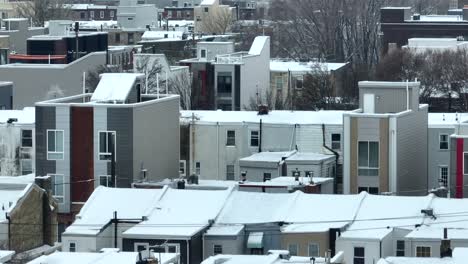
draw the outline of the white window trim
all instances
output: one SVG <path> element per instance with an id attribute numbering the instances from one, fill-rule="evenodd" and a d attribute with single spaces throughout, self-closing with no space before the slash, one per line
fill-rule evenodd
<path id="1" fill-rule="evenodd" d="M 104 11 L 100 11 L 100 17 L 102 20 L 105 16 L 105 15 Z"/>
<path id="2" fill-rule="evenodd" d="M 90 12 L 90 18 L 94 18 L 95 13 L 94 12 L 92 9 Z"/>
<path id="3" fill-rule="evenodd" d="M 186 172 L 186 160 L 179 160 L 179 172 L 180 176 L 185 177 L 187 173 Z M 184 173 L 180 173 L 180 167 L 181 163 L 183 163 L 184 171 Z"/>
<path id="4" fill-rule="evenodd" d="M 438 140 L 439 144 L 438 149 L 441 151 L 449 151 L 450 149 L 450 139 L 449 134 L 443 133 L 439 133 Z M 447 137 L 447 149 L 442 149 L 440 148 L 441 140 L 441 136 L 443 136 L 443 135 Z"/>
<path id="5" fill-rule="evenodd" d="M 106 177 L 107 179 L 107 185 L 104 187 L 109 187 L 109 183 L 110 183 L 112 179 L 110 178 L 113 176 L 109 175 L 100 175 L 98 176 L 99 182 L 99 186 L 104 186 L 102 185 L 101 184 L 101 178 Z"/>
<path id="6" fill-rule="evenodd" d="M 317 252 L 319 256 L 320 254 L 320 247 L 318 243 L 312 242 L 313 243 L 308 243 L 307 252 L 308 250 L 308 256 L 315 257 L 319 257 L 317 256 L 311 256 L 310 251 L 310 245 L 316 245 L 317 247 Z"/>
<path id="7" fill-rule="evenodd" d="M 259 147 L 260 143 L 260 134 L 259 130 L 258 130 L 253 129 L 249 130 L 249 147 L 255 148 Z M 258 145 L 256 146 L 252 146 L 251 144 L 252 136 L 252 132 L 257 132 L 257 139 Z"/>
<path id="8" fill-rule="evenodd" d="M 47 129 L 46 132 L 46 156 L 47 160 L 64 160 L 65 145 L 64 143 L 65 139 L 65 135 L 64 130 L 54 129 Z M 60 132 L 61 130 L 63 137 L 62 136 L 62 141 L 63 151 L 61 152 L 53 151 L 49 151 L 48 146 L 50 145 L 48 144 L 49 138 L 49 132 Z M 56 159 L 49 159 L 49 153 L 56 154 L 62 154 L 62 158 Z M 57 143 L 56 140 L 56 136 L 54 136 L 55 144 L 55 150 L 56 148 Z"/>
<path id="9" fill-rule="evenodd" d="M 51 177 L 60 176 L 62 177 L 62 187 L 61 185 L 63 195 L 61 196 L 60 196 L 53 194 L 54 199 L 55 198 L 57 197 L 62 198 L 62 202 L 58 201 L 59 204 L 64 204 L 65 202 L 65 176 L 62 174 L 52 173 L 46 174 Z M 52 180 L 53 184 L 52 189 L 54 194 L 55 192 L 56 185 L 55 183 L 55 179 Z"/>
<path id="10" fill-rule="evenodd" d="M 342 133 L 331 133 L 330 136 L 330 143 L 331 143 L 330 147 L 334 150 L 336 150 L 341 151 L 342 149 Z M 339 142 L 340 148 L 338 149 L 333 149 L 333 142 Z M 338 141 L 334 141 L 333 139 L 333 135 L 340 135 L 340 140 Z"/>
<path id="11" fill-rule="evenodd" d="M 276 90 L 281 90 L 282 92 L 284 85 L 283 76 L 279 75 L 280 76 L 275 76 L 275 84 Z M 281 83 L 281 87 L 279 89 L 278 84 L 279 83 Z M 280 80 L 280 82 L 277 81 Z"/>
<path id="12" fill-rule="evenodd" d="M 214 244 L 213 247 L 213 255 L 218 254 L 223 254 L 223 248 L 222 244 Z M 217 253 L 215 252 L 215 248 L 216 246 L 220 246 L 221 248 L 221 253 Z"/>
<path id="13" fill-rule="evenodd" d="M 74 252 L 78 252 L 77 248 L 78 246 L 76 241 L 68 241 L 68 251 L 71 252 L 72 252 L 70 249 L 71 248 L 70 245 L 73 244 L 75 245 L 75 251 L 72 251 Z"/>
<path id="14" fill-rule="evenodd" d="M 447 187 L 450 186 L 450 173 L 449 166 L 447 165 L 438 165 L 438 169 L 437 173 L 438 177 L 438 181 L 440 184 L 441 176 L 442 176 L 441 173 L 442 172 L 441 169 L 443 168 L 447 168 Z"/>
<path id="15" fill-rule="evenodd" d="M 207 49 L 200 49 L 200 57 L 201 59 L 205 59 L 206 60 L 207 59 L 207 55 L 208 51 Z M 202 57 L 202 53 L 203 55 L 202 51 L 206 52 L 205 53 L 205 57 Z"/>
<path id="16" fill-rule="evenodd" d="M 414 253 L 415 258 L 417 255 L 417 251 L 418 247 L 425 247 L 429 248 L 429 257 L 432 257 L 432 247 L 428 245 L 420 245 L 416 244 L 414 250 L 415 250 L 414 252 L 415 254 Z"/>
<path id="17" fill-rule="evenodd" d="M 380 156 L 381 158 L 380 151 L 380 141 L 366 140 L 358 140 L 357 143 L 357 154 L 356 152 L 357 158 L 357 167 L 358 171 L 357 173 L 358 177 L 378 177 L 381 175 L 373 176 L 360 176 L 359 173 L 359 169 L 377 169 L 379 172 L 380 175 Z M 369 167 L 369 165 L 366 167 L 360 167 L 359 164 L 359 143 L 362 142 L 367 142 L 368 144 L 368 163 L 369 161 L 369 143 L 372 142 L 377 142 L 378 147 L 377 151 L 379 154 L 378 166 L 376 167 Z"/>
<path id="18" fill-rule="evenodd" d="M 116 131 L 108 130 L 99 130 L 98 133 L 98 160 L 100 161 L 104 161 L 109 162 L 112 160 L 108 159 L 101 159 L 101 155 L 112 155 L 112 153 L 108 153 L 100 152 L 100 139 L 101 141 L 100 134 L 103 133 L 114 133 L 114 160 L 117 161 L 117 135 Z"/>
<path id="19" fill-rule="evenodd" d="M 236 147 L 237 139 L 236 140 L 237 135 L 236 130 L 226 130 L 226 147 Z M 233 131 L 234 133 L 234 144 L 232 145 L 228 145 L 228 141 L 229 137 L 228 135 L 230 131 Z"/>
<path id="20" fill-rule="evenodd" d="M 30 161 L 31 163 L 31 173 L 33 173 L 34 172 L 33 163 L 32 159 L 20 159 L 20 170 L 22 175 L 26 175 L 23 172 L 23 162 L 26 161 Z"/>
<path id="21" fill-rule="evenodd" d="M 194 173 L 198 176 L 202 175 L 201 174 L 201 163 L 200 161 L 195 161 L 194 166 Z M 197 169 L 197 164 L 198 164 L 200 165 Z M 198 169 L 198 173 L 197 171 Z"/>
<path id="22" fill-rule="evenodd" d="M 21 139 L 21 144 L 20 144 L 22 148 L 32 148 L 34 145 L 34 140 L 33 129 L 21 129 L 20 133 Z M 25 130 L 30 131 L 31 131 L 31 146 L 23 146 L 23 131 L 27 131 Z"/>
<path id="23" fill-rule="evenodd" d="M 110 11 L 110 16 L 112 19 L 115 15 L 115 11 L 111 10 L 113 11 Z"/>

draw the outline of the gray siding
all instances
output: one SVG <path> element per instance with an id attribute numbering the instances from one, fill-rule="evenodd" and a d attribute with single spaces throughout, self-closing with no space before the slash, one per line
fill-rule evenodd
<path id="1" fill-rule="evenodd" d="M 236 255 L 243 254 L 247 239 L 245 239 L 245 234 L 243 231 L 237 236 L 214 236 L 204 235 L 204 246 L 203 244 L 204 251 L 203 260 L 211 256 L 214 256 L 214 245 L 222 245 L 222 254 L 231 254 Z"/>
<path id="2" fill-rule="evenodd" d="M 162 180 L 166 178 L 174 178 L 179 177 L 180 139 L 179 114 L 179 97 L 175 97 L 170 99 L 168 98 L 159 102 L 135 107 L 133 111 L 133 165 L 133 181 L 140 180 L 142 177 L 141 168 L 147 169 L 147 177 L 151 180 Z"/>
<path id="3" fill-rule="evenodd" d="M 36 115 L 36 141 L 36 176 L 44 176 L 50 173 L 55 172 L 56 168 L 55 161 L 51 161 L 47 160 L 47 129 L 55 129 L 56 125 L 55 107 L 49 107 L 35 106 Z"/>
<path id="4" fill-rule="evenodd" d="M 66 105 L 67 106 L 57 106 L 56 109 L 56 118 L 55 116 L 56 123 L 55 125 L 56 129 L 64 131 L 64 160 L 55 160 L 56 168 L 55 173 L 60 174 L 64 176 L 64 182 L 70 182 L 70 163 L 71 159 L 70 152 L 71 154 L 70 141 L 70 107 Z M 64 203 L 59 204 L 59 212 L 70 212 L 70 184 L 63 184 L 64 192 Z"/>
<path id="5" fill-rule="evenodd" d="M 99 186 L 100 184 L 99 180 L 99 176 L 110 175 L 108 169 L 108 161 L 103 161 L 99 160 L 99 131 L 107 131 L 107 108 L 103 107 L 95 106 L 93 113 L 94 121 L 93 125 L 94 133 L 94 138 L 93 142 L 94 146 L 94 169 L 95 187 Z"/>
<path id="6" fill-rule="evenodd" d="M 0 84 L 0 110 L 3 108 L 9 110 L 7 109 L 12 109 L 12 103 L 13 89 L 13 85 L 11 84 L 6 84 L 4 85 Z"/>
<path id="7" fill-rule="evenodd" d="M 67 65 L 19 65 L 0 65 L 0 80 L 13 82 L 14 86 L 13 93 L 13 109 L 21 109 L 27 106 L 33 106 L 35 102 L 53 98 L 57 97 L 74 95 L 82 93 L 82 80 L 83 72 L 87 72 L 94 69 L 99 65 L 105 64 L 106 56 L 106 52 L 99 52 L 86 55 L 78 60 Z"/>
<path id="8" fill-rule="evenodd" d="M 439 170 L 440 166 L 447 166 L 453 170 L 456 168 L 450 166 L 450 153 L 452 148 L 449 140 L 449 150 L 441 150 L 439 146 L 439 135 L 444 134 L 448 135 L 449 137 L 455 132 L 453 128 L 428 128 L 428 188 L 434 188 L 439 187 L 439 181 L 438 183 L 439 175 Z M 449 174 L 451 173 L 449 170 Z"/>
<path id="9" fill-rule="evenodd" d="M 361 118 L 357 118 L 358 124 L 358 128 L 357 133 L 358 137 L 358 141 L 375 141 L 379 142 L 379 153 L 382 148 L 382 144 L 380 141 L 380 133 L 381 135 L 380 126 L 380 118 L 371 118 L 363 117 Z M 357 183 L 357 187 L 379 187 L 379 176 L 358 176 Z M 379 167 L 382 167 L 382 164 L 379 164 Z M 355 149 L 358 151 L 358 147 Z M 357 153 L 355 157 L 358 157 Z M 381 171 L 378 172 L 381 174 Z"/>
<path id="10" fill-rule="evenodd" d="M 110 131 L 116 131 L 116 167 L 115 169 L 117 181 L 117 187 L 121 187 L 126 188 L 130 187 L 133 180 L 133 153 L 134 155 L 133 140 L 133 108 L 117 108 L 109 107 L 107 113 L 107 129 Z M 111 175 L 111 163 L 108 161 L 108 175 Z M 144 142 L 148 143 L 144 137 L 139 139 Z"/>
<path id="11" fill-rule="evenodd" d="M 402 88 L 361 88 L 360 91 L 359 105 L 362 110 L 363 108 L 363 95 L 366 93 L 375 94 L 375 113 L 395 113 L 407 110 L 407 100 L 406 89 Z M 413 92 L 418 91 L 419 87 L 416 90 L 409 86 L 409 100 L 410 104 L 409 108 L 416 111 L 418 110 L 419 104 L 418 94 Z"/>
<path id="12" fill-rule="evenodd" d="M 427 107 L 425 109 L 397 118 L 397 191 L 399 195 L 423 195 L 427 193 L 427 161 L 428 153 L 427 142 L 428 130 L 427 126 L 428 118 Z"/>

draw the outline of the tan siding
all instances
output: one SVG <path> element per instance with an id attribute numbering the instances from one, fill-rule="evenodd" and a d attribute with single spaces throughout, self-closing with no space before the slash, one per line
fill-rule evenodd
<path id="1" fill-rule="evenodd" d="M 326 251 L 328 250 L 329 244 L 329 232 L 325 232 L 321 233 L 302 233 L 286 234 L 282 234 L 282 240 L 281 242 L 282 248 L 287 250 L 289 244 L 298 244 L 298 256 L 308 256 L 308 243 L 318 243 L 319 247 L 320 256 L 324 256 Z"/>

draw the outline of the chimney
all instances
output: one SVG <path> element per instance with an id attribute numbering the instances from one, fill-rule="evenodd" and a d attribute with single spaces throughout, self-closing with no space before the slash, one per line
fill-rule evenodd
<path id="1" fill-rule="evenodd" d="M 444 236 L 441 242 L 440 251 L 440 256 L 441 258 L 448 257 L 452 257 L 451 241 L 448 238 L 448 232 L 447 228 L 444 228 Z"/>
<path id="2" fill-rule="evenodd" d="M 269 109 L 267 105 L 259 105 L 258 108 L 258 115 L 268 115 L 269 111 Z"/>

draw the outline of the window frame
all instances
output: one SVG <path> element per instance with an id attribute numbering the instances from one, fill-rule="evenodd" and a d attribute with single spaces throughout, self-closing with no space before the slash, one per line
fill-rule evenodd
<path id="1" fill-rule="evenodd" d="M 272 176 L 271 172 L 264 172 L 263 175 L 263 182 L 267 182 L 265 181 L 270 180 L 271 182 Z"/>
<path id="2" fill-rule="evenodd" d="M 198 176 L 200 176 L 201 172 L 201 163 L 200 161 L 196 161 L 195 164 L 195 174 Z"/>
<path id="3" fill-rule="evenodd" d="M 235 180 L 235 165 L 231 164 L 227 164 L 226 167 L 226 180 Z M 231 171 L 227 168 L 232 168 L 232 171 Z M 229 175 L 231 175 L 232 173 L 232 177 L 229 177 Z"/>
<path id="4" fill-rule="evenodd" d="M 112 176 L 110 175 L 100 175 L 98 176 L 99 180 L 99 186 L 110 187 L 115 187 L 113 186 L 112 185 Z M 103 185 L 100 183 L 102 183 L 101 179 L 105 177 L 106 179 L 106 184 L 108 185 Z"/>
<path id="5" fill-rule="evenodd" d="M 448 187 L 449 183 L 449 169 L 447 165 L 439 165 L 438 168 L 438 182 L 443 185 L 441 186 Z M 442 174 L 443 169 L 447 169 L 446 170 L 445 180 L 443 173 Z"/>
<path id="6" fill-rule="evenodd" d="M 405 241 L 403 240 L 397 240 L 396 243 L 396 252 L 395 252 L 397 257 L 404 257 L 405 255 Z M 401 248 L 398 246 L 402 244 L 399 243 L 402 243 L 403 247 L 404 248 Z"/>
<path id="7" fill-rule="evenodd" d="M 449 150 L 449 135 L 444 133 L 440 133 L 439 136 L 439 150 L 445 151 Z M 444 136 L 446 137 L 446 141 L 442 141 L 441 137 L 442 137 Z M 446 148 L 442 148 L 442 144 L 444 143 L 446 144 Z"/>
<path id="8" fill-rule="evenodd" d="M 90 14 L 90 18 L 94 19 L 94 16 L 95 14 L 93 10 L 91 10 L 89 14 Z"/>
<path id="9" fill-rule="evenodd" d="M 354 246 L 353 249 L 353 264 L 364 264 L 365 262 L 365 247 L 363 246 Z M 356 249 L 362 249 L 363 251 L 363 255 L 361 256 L 359 255 L 358 257 L 356 254 Z M 357 261 L 356 263 L 356 260 L 360 260 L 362 261 Z"/>
<path id="10" fill-rule="evenodd" d="M 59 204 L 64 204 L 65 202 L 65 178 L 64 174 L 51 173 L 46 175 L 52 178 L 52 196 L 56 199 Z M 61 184 L 60 184 L 56 184 L 56 177 L 59 176 L 63 179 L 62 180 Z M 56 195 L 57 191 L 58 188 L 61 188 L 62 193 L 62 195 Z M 61 185 L 61 187 L 57 187 L 58 186 L 59 186 Z"/>
<path id="11" fill-rule="evenodd" d="M 226 130 L 226 146 L 230 146 L 231 147 L 236 146 L 236 131 L 234 130 Z M 230 137 L 229 134 L 231 132 L 233 132 L 233 136 L 231 135 Z"/>
<path id="12" fill-rule="evenodd" d="M 180 176 L 185 177 L 186 175 L 186 160 L 179 160 L 179 172 Z M 180 169 L 183 168 L 182 170 Z"/>
<path id="13" fill-rule="evenodd" d="M 101 161 L 105 161 L 110 162 L 111 160 L 112 152 L 101 152 L 101 133 L 107 133 L 105 134 L 112 133 L 114 134 L 114 161 L 117 161 L 117 135 L 116 131 L 112 131 L 100 130 L 98 132 L 98 160 Z M 109 146 L 108 137 L 106 134 L 106 150 L 109 150 Z M 111 156 L 107 159 L 104 159 L 100 157 L 102 156 L 106 156 L 104 155 L 109 155 Z"/>
<path id="14" fill-rule="evenodd" d="M 47 160 L 64 160 L 64 150 L 65 148 L 64 143 L 64 139 L 65 135 L 64 130 L 56 129 L 47 129 L 46 132 L 46 142 Z M 57 132 L 61 132 L 62 134 L 62 151 L 57 151 Z M 49 133 L 52 132 L 54 133 L 54 151 L 50 151 L 49 148 Z M 61 158 L 57 158 L 55 157 L 53 158 L 48 155 L 53 154 L 59 155 L 60 154 L 61 154 Z"/>
<path id="15" fill-rule="evenodd" d="M 336 150 L 341 151 L 341 133 L 332 133 L 330 136 L 331 148 L 332 150 Z M 334 135 L 338 135 L 339 136 L 339 140 L 337 141 L 338 140 L 333 140 L 333 137 Z M 339 147 L 338 148 L 334 147 L 334 144 L 338 144 Z"/>
<path id="16" fill-rule="evenodd" d="M 291 256 L 297 256 L 299 252 L 299 245 L 295 243 L 292 243 L 288 244 L 288 250 Z M 291 250 L 291 246 L 295 246 L 296 247 L 295 251 L 296 251 L 294 255 Z"/>
<path id="17" fill-rule="evenodd" d="M 432 248 L 431 246 L 423 245 L 415 245 L 415 256 L 418 257 L 431 257 L 432 255 Z M 429 256 L 418 256 L 418 248 L 428 248 L 429 250 Z M 420 251 L 420 253 L 424 253 L 422 252 Z"/>
<path id="18" fill-rule="evenodd" d="M 69 252 L 76 252 L 77 246 L 77 245 L 76 241 L 70 241 L 68 244 Z M 74 245 L 72 248 L 72 244 Z M 73 247 L 73 251 L 72 249 Z"/>
<path id="19" fill-rule="evenodd" d="M 275 76 L 275 84 L 276 90 L 281 90 L 282 92 L 284 85 L 283 80 L 283 76 L 279 75 L 277 76 Z M 281 85 L 278 85 L 279 84 Z"/>
<path id="20" fill-rule="evenodd" d="M 33 135 L 33 130 L 31 129 L 21 129 L 21 147 L 24 148 L 32 148 L 34 143 L 33 140 L 34 136 Z M 24 136 L 24 132 L 26 131 L 30 131 L 31 133 L 31 134 L 30 138 Z M 26 140 L 30 140 L 30 146 L 25 145 L 24 142 L 25 138 Z"/>
<path id="21" fill-rule="evenodd" d="M 213 247 L 213 255 L 223 254 L 223 249 L 222 245 L 218 244 L 214 244 Z M 218 249 L 220 250 L 217 250 Z M 217 252 L 218 251 L 220 252 Z"/>
<path id="22" fill-rule="evenodd" d="M 294 81 L 294 88 L 297 90 L 302 90 L 304 87 L 304 76 L 302 75 L 297 75 L 299 76 L 295 76 Z M 302 84 L 300 85 L 302 86 L 298 87 L 298 83 Z"/>
<path id="23" fill-rule="evenodd" d="M 200 49 L 200 58 L 205 59 L 207 59 L 207 49 Z"/>
<path id="24" fill-rule="evenodd" d="M 357 161 L 358 176 L 371 177 L 378 177 L 380 173 L 380 142 L 378 141 L 364 140 L 358 140 L 357 143 L 357 155 L 358 161 Z M 360 153 L 360 143 L 367 143 L 367 166 L 362 166 L 359 164 L 360 158 L 359 151 Z M 370 156 L 371 158 L 370 151 L 370 143 L 376 143 L 377 145 L 377 167 L 371 167 L 370 162 Z M 377 175 L 369 175 L 369 172 L 374 170 L 375 170 L 377 171 Z M 362 170 L 367 170 L 367 175 L 361 175 L 360 171 L 364 171 Z"/>
<path id="25" fill-rule="evenodd" d="M 307 252 L 308 250 L 308 256 L 311 257 L 319 257 L 320 255 L 320 248 L 318 243 L 313 242 L 309 242 L 308 245 Z M 311 256 L 310 247 L 311 245 L 315 245 L 317 249 L 317 251 L 316 249 L 317 255 L 313 256 L 312 254 Z"/>
<path id="26" fill-rule="evenodd" d="M 114 10 L 110 10 L 109 14 L 110 18 L 114 18 L 115 16 L 115 11 Z"/>
<path id="27" fill-rule="evenodd" d="M 100 18 L 103 19 L 105 18 L 105 14 L 104 11 L 100 11 L 99 14 L 100 12 Z"/>
<path id="28" fill-rule="evenodd" d="M 260 141 L 260 134 L 259 130 L 250 130 L 249 137 L 249 146 L 252 147 L 259 147 Z M 252 145 L 252 140 L 256 140 L 256 141 L 256 145 Z M 253 135 L 253 133 L 256 133 L 256 139 L 255 138 Z"/>
<path id="29" fill-rule="evenodd" d="M 32 159 L 21 159 L 20 162 L 21 175 L 26 175 L 30 174 L 34 172 L 33 166 L 33 162 Z M 29 173 L 25 173 L 23 162 L 30 162 L 30 168 L 31 168 Z"/>

